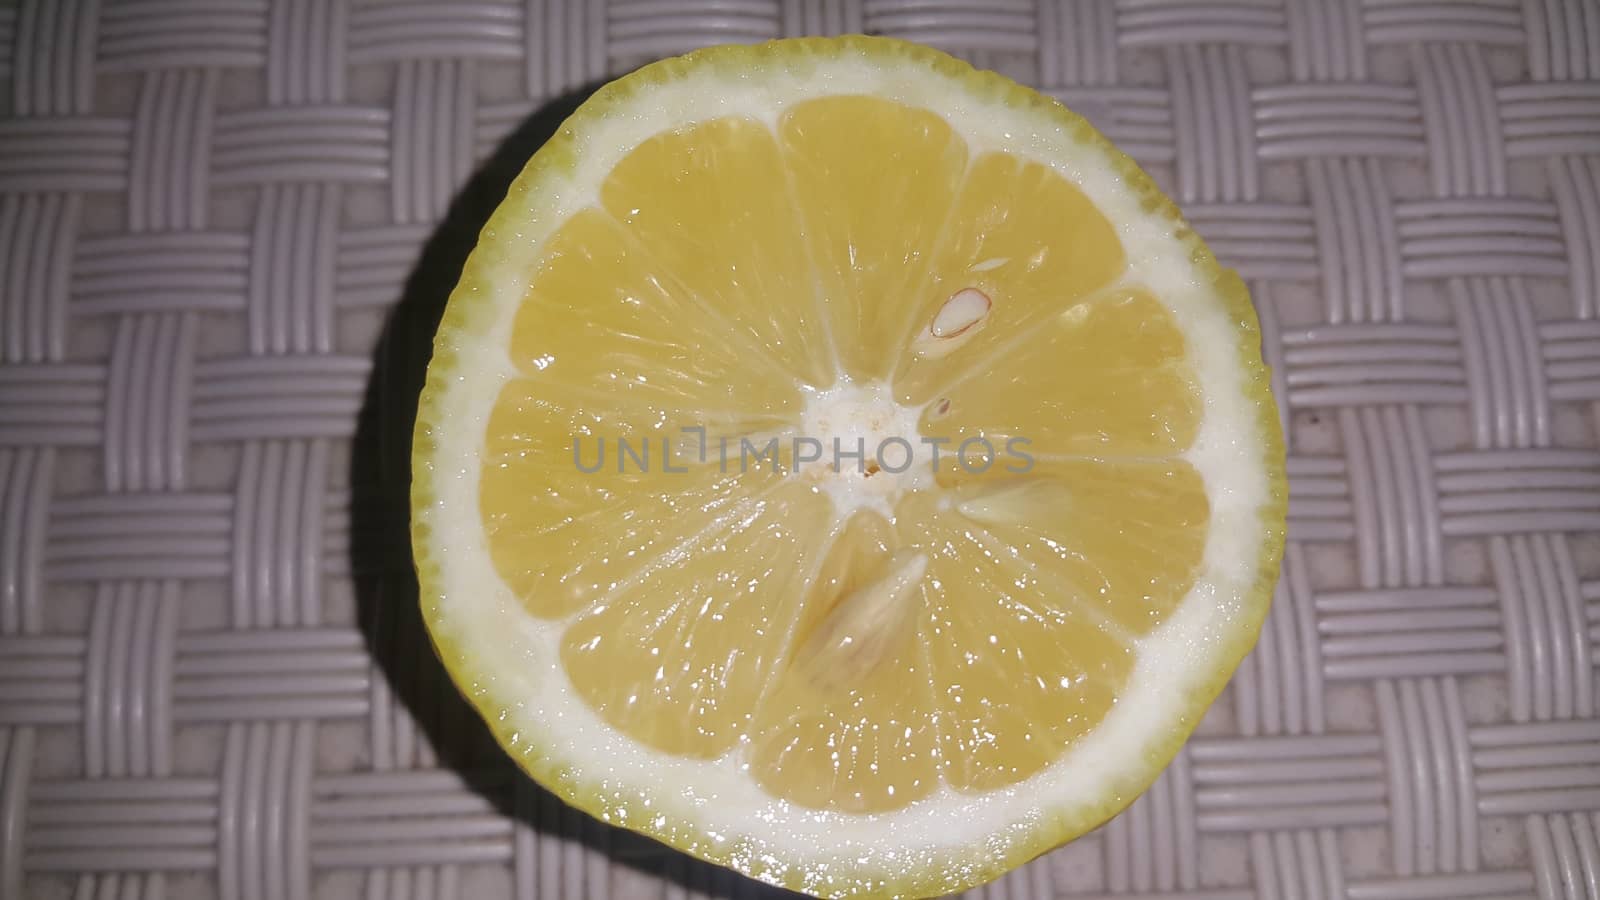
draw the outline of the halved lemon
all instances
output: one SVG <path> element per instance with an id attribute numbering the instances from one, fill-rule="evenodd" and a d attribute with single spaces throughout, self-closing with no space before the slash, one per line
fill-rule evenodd
<path id="1" fill-rule="evenodd" d="M 413 536 L 427 622 L 445 664 L 519 764 L 563 798 L 598 817 L 772 883 L 823 895 L 932 895 L 980 883 L 1107 820 L 1154 780 L 1254 640 L 1267 605 L 1284 533 L 1283 451 L 1249 299 L 1238 277 L 1220 267 L 1146 175 L 1075 114 L 1036 93 L 922 46 L 855 36 L 714 48 L 649 66 L 604 88 L 530 161 L 484 230 L 444 315 L 421 404 L 414 451 Z"/>

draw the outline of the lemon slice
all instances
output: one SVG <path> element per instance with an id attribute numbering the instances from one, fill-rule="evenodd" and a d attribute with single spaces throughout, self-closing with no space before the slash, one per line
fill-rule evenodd
<path id="1" fill-rule="evenodd" d="M 427 621 L 443 661 L 519 764 L 566 800 L 598 817 L 772 883 L 823 895 L 932 895 L 980 883 L 1105 821 L 1151 783 L 1254 640 L 1267 605 L 1284 533 L 1283 451 L 1249 300 L 1142 172 L 1080 118 L 1038 94 L 922 46 L 856 36 L 715 48 L 645 67 L 599 91 L 529 163 L 483 231 L 443 317 L 421 404 L 414 450 L 413 535 Z"/>

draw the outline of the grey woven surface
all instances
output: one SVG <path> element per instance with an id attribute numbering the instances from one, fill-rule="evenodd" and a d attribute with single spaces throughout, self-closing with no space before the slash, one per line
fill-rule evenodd
<path id="1" fill-rule="evenodd" d="M 1283 580 L 1261 645 L 1157 788 L 1106 828 L 985 889 L 996 899 L 1130 893 L 1168 897 L 1386 900 L 1504 896 L 1600 900 L 1600 722 L 1595 713 L 1600 600 L 1600 4 L 1593 0 L 723 0 L 378 4 L 337 0 L 31 0 L 0 8 L 0 898 L 657 898 L 758 893 L 754 886 L 578 817 L 513 773 L 445 683 L 416 626 L 403 525 L 409 413 L 437 306 L 496 193 L 585 85 L 651 58 L 715 42 L 865 30 L 930 42 L 1044 89 L 1082 111 L 1154 173 L 1255 292 L 1290 438 L 1291 523 Z"/>

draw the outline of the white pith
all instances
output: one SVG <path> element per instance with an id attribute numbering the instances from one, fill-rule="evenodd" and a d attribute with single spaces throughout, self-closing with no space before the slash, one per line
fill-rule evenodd
<path id="1" fill-rule="evenodd" d="M 450 542 L 436 541 L 441 612 L 435 628 L 478 656 L 471 670 L 492 681 L 466 688 L 517 702 L 503 712 L 504 724 L 551 761 L 565 779 L 591 788 L 612 820 L 660 817 L 656 831 L 683 822 L 683 833 L 701 835 L 709 850 L 782 880 L 785 864 L 825 872 L 830 864 L 891 873 L 930 867 L 978 866 L 1032 831 L 1040 818 L 1098 806 L 1149 769 L 1146 755 L 1190 705 L 1184 689 L 1211 681 L 1231 619 L 1249 596 L 1259 570 L 1260 513 L 1271 497 L 1263 446 L 1238 353 L 1235 326 L 1166 220 L 1150 216 L 1101 151 L 1077 142 L 1052 120 L 979 96 L 964 82 L 913 63 L 847 56 L 809 60 L 801 72 L 777 68 L 731 78 L 705 66 L 642 93 L 577 136 L 576 167 L 530 208 L 518 234 L 489 237 L 502 243 L 475 303 L 481 312 L 454 336 L 457 357 L 476 361 L 443 385 L 438 403 L 451 411 L 452 426 L 436 433 L 435 506 L 418 512 L 425 526 Z M 899 811 L 860 815 L 804 809 L 766 795 L 744 772 L 739 750 L 712 762 L 675 757 L 646 748 L 607 725 L 571 690 L 558 656 L 563 624 L 531 618 L 494 573 L 479 514 L 477 469 L 489 416 L 500 389 L 515 373 L 507 354 L 512 321 L 542 241 L 578 209 L 596 202 L 599 185 L 624 155 L 653 134 L 697 121 L 743 114 L 774 125 L 783 108 L 804 99 L 844 93 L 875 95 L 937 112 L 968 140 L 975 154 L 994 149 L 1050 166 L 1081 189 L 1117 228 L 1128 257 L 1127 279 L 1144 285 L 1167 306 L 1185 337 L 1205 403 L 1197 440 L 1184 456 L 1202 476 L 1210 499 L 1210 520 L 1201 576 L 1176 613 L 1139 645 L 1139 661 L 1124 693 L 1101 727 L 1046 769 L 1016 785 L 976 797 L 945 788 Z M 835 503 L 873 507 L 872 491 L 839 487 Z M 808 414 L 821 417 L 844 405 L 839 396 L 821 399 Z M 904 434 L 902 414 L 881 423 L 884 433 Z"/>
<path id="2" fill-rule="evenodd" d="M 892 519 L 894 503 L 904 492 L 933 486 L 933 464 L 917 428 L 920 409 L 897 404 L 888 385 L 841 383 L 825 390 L 808 393 L 797 438 L 816 442 L 822 458 L 801 467 L 798 474 L 830 497 L 836 518 L 843 519 L 858 510 L 870 509 Z M 904 455 L 902 447 L 911 448 L 909 460 L 903 471 L 899 471 Z M 852 454 L 861 451 L 861 460 Z"/>

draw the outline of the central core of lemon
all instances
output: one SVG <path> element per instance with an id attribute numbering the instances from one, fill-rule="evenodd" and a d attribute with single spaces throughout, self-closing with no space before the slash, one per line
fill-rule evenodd
<path id="1" fill-rule="evenodd" d="M 881 383 L 856 384 L 845 382 L 809 395 L 801 413 L 801 430 L 793 449 L 797 473 L 828 495 L 839 517 L 866 508 L 892 518 L 894 504 L 908 491 L 933 486 L 934 460 L 917 427 L 921 409 L 896 403 L 888 385 Z"/>

